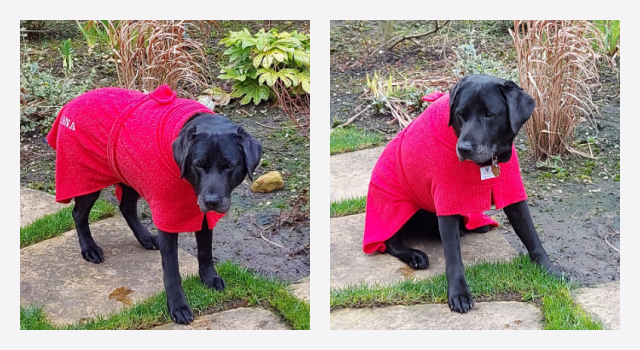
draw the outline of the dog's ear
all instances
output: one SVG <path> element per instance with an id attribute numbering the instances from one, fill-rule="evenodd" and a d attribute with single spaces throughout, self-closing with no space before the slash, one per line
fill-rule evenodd
<path id="1" fill-rule="evenodd" d="M 247 171 L 249 179 L 253 181 L 253 172 L 259 164 L 262 154 L 262 147 L 261 143 L 254 138 L 242 127 L 238 127 L 237 132 L 243 152 L 244 157 L 245 167 Z"/>
<path id="2" fill-rule="evenodd" d="M 194 142 L 196 133 L 196 126 L 181 129 L 177 138 L 172 143 L 173 157 L 179 167 L 180 171 L 180 179 L 184 178 L 185 174 L 187 159 L 191 148 Z"/>
<path id="3" fill-rule="evenodd" d="M 454 126 L 454 130 L 459 130 L 457 119 L 455 115 L 455 110 L 457 106 L 457 96 L 461 86 L 465 82 L 466 78 L 465 77 L 459 81 L 450 89 L 449 93 L 449 97 L 450 117 L 448 125 L 449 127 Z"/>
<path id="4" fill-rule="evenodd" d="M 535 108 L 535 100 L 520 87 L 512 81 L 506 80 L 500 87 L 508 106 L 509 120 L 512 131 L 516 134 L 524 124 L 530 117 Z"/>

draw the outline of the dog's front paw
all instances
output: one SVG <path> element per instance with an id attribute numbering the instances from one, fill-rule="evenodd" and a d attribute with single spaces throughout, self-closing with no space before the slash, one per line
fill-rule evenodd
<path id="1" fill-rule="evenodd" d="M 448 292 L 448 304 L 451 310 L 457 312 L 461 313 L 465 313 L 474 307 L 474 302 L 468 289 L 461 291 L 454 291 L 450 288 Z"/>
<path id="2" fill-rule="evenodd" d="M 214 277 L 205 278 L 201 278 L 202 283 L 206 285 L 208 288 L 213 289 L 218 291 L 222 291 L 225 289 L 225 285 L 224 281 L 221 277 L 217 276 L 212 276 Z"/>
<path id="3" fill-rule="evenodd" d="M 544 269 L 547 274 L 548 275 L 556 278 L 562 280 L 562 279 L 566 279 L 569 277 L 566 275 L 552 263 L 548 260 L 545 263 L 538 261 L 538 264 Z"/>
<path id="4" fill-rule="evenodd" d="M 83 258 L 87 261 L 94 263 L 100 263 L 104 261 L 104 257 L 103 252 L 101 248 L 97 246 L 95 246 L 81 251 Z"/>
<path id="5" fill-rule="evenodd" d="M 193 312 L 187 304 L 173 307 L 169 307 L 169 311 L 172 319 L 175 323 L 182 324 L 188 324 L 192 322 L 194 318 Z"/>

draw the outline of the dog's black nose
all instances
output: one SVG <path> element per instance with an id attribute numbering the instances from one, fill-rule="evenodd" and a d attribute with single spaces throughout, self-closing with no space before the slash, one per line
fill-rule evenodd
<path id="1" fill-rule="evenodd" d="M 459 142 L 457 147 L 458 149 L 459 154 L 463 156 L 463 157 L 467 157 L 471 155 L 473 148 L 470 142 Z"/>
<path id="2" fill-rule="evenodd" d="M 219 206 L 220 202 L 220 197 L 217 195 L 213 194 L 209 194 L 204 198 L 204 202 L 207 207 L 211 209 L 212 208 L 216 208 Z"/>

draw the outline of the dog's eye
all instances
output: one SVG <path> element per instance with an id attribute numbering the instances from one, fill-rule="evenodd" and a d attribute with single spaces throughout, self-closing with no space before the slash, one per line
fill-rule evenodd
<path id="1" fill-rule="evenodd" d="M 226 163 L 224 166 L 224 168 L 230 170 L 235 168 L 236 166 L 235 164 L 231 163 Z"/>
<path id="2" fill-rule="evenodd" d="M 209 161 L 206 159 L 202 159 L 204 160 L 200 160 L 194 163 L 196 167 L 204 169 L 209 167 Z"/>
<path id="3" fill-rule="evenodd" d="M 495 117 L 495 114 L 491 113 L 492 112 L 487 112 L 486 114 L 486 118 L 491 118 Z"/>

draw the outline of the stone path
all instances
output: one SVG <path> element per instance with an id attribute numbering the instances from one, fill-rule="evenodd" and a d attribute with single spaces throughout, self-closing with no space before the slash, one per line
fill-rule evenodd
<path id="1" fill-rule="evenodd" d="M 282 330 L 289 329 L 275 314 L 270 311 L 260 308 L 238 308 L 217 313 L 196 317 L 194 321 L 188 325 L 183 325 L 172 323 L 152 328 L 155 330 Z"/>
<path id="2" fill-rule="evenodd" d="M 466 314 L 451 312 L 447 305 L 431 304 L 408 306 L 395 306 L 380 308 L 367 308 L 351 310 L 345 309 L 336 311 L 331 314 L 331 329 L 356 329 L 389 330 L 407 329 L 420 330 L 465 330 L 469 329 L 480 330 L 535 330 L 542 329 L 543 316 L 540 310 L 531 304 L 518 302 L 485 302 L 475 304 L 474 308 Z"/>
<path id="3" fill-rule="evenodd" d="M 365 214 L 358 214 L 344 217 L 332 218 L 330 230 L 331 278 L 330 287 L 338 288 L 365 283 L 369 285 L 378 284 L 382 285 L 392 283 L 407 278 L 427 278 L 445 272 L 445 261 L 441 241 L 436 238 L 425 240 L 424 238 L 416 239 L 409 238 L 404 241 L 411 247 L 422 250 L 428 254 L 430 266 L 425 270 L 415 270 L 389 254 L 377 254 L 367 255 L 362 252 L 362 235 L 364 231 L 364 224 Z M 515 255 L 515 251 L 498 230 L 494 229 L 484 234 L 472 233 L 461 237 L 461 252 L 465 266 L 474 263 L 484 261 L 510 261 Z"/>
<path id="4" fill-rule="evenodd" d="M 294 283 L 289 286 L 289 291 L 300 300 L 303 300 L 309 303 L 310 301 L 310 277 L 306 277 Z"/>
<path id="5" fill-rule="evenodd" d="M 369 179 L 375 163 L 385 147 L 377 147 L 360 151 L 336 155 L 330 157 L 330 201 L 333 202 L 345 199 L 362 196 L 367 194 Z"/>
<path id="6" fill-rule="evenodd" d="M 581 288 L 576 291 L 575 301 L 588 313 L 591 314 L 594 319 L 602 322 L 603 328 L 613 330 L 620 330 L 620 281 L 600 285 L 590 288 Z"/>
<path id="7" fill-rule="evenodd" d="M 159 252 L 146 250 L 140 246 L 121 215 L 91 224 L 91 228 L 95 241 L 103 249 L 105 261 L 99 264 L 89 263 L 81 257 L 75 230 L 21 249 L 20 254 L 20 301 L 22 306 L 33 305 L 43 306 L 45 313 L 53 325 L 68 324 L 92 318 L 98 315 L 106 316 L 136 302 L 141 301 L 163 290 L 161 261 Z M 158 327 L 158 329 L 289 329 L 288 325 L 270 311 L 258 308 L 242 308 L 200 316 L 189 327 L 170 324 Z M 54 196 L 27 189 L 21 189 L 21 227 L 43 215 L 60 210 L 63 206 L 55 203 Z M 197 273 L 197 258 L 179 249 L 180 271 L 184 275 Z M 297 297 L 309 301 L 310 278 L 291 285 L 292 291 Z"/>
<path id="8" fill-rule="evenodd" d="M 452 313 L 447 305 L 433 304 L 356 309 L 341 309 L 330 313 L 330 329 L 491 329 L 496 330 L 543 329 L 543 314 L 535 305 L 521 302 L 488 302 L 476 304 L 472 310 L 465 314 Z M 445 269 L 444 254 L 439 239 L 410 238 L 405 241 L 411 247 L 425 251 L 431 261 L 427 270 L 414 270 L 388 254 L 377 254 L 367 255 L 362 252 L 365 213 L 343 217 L 330 219 L 330 288 L 342 288 L 352 285 L 383 285 L 407 279 L 422 279 L 443 273 Z M 372 169 L 383 148 L 378 148 L 331 156 L 331 201 L 357 196 L 366 195 Z M 482 261 L 499 261 L 510 260 L 517 254 L 502 234 L 502 229 L 498 228 L 483 234 L 472 233 L 461 237 L 461 252 L 465 266 Z M 609 285 L 576 290 L 576 301 L 607 329 L 620 329 L 619 296 L 619 282 Z"/>
<path id="9" fill-rule="evenodd" d="M 21 187 L 20 190 L 20 226 L 22 227 L 27 225 L 36 219 L 48 214 L 53 214 L 66 206 L 55 202 L 55 196 L 43 192 Z"/>

